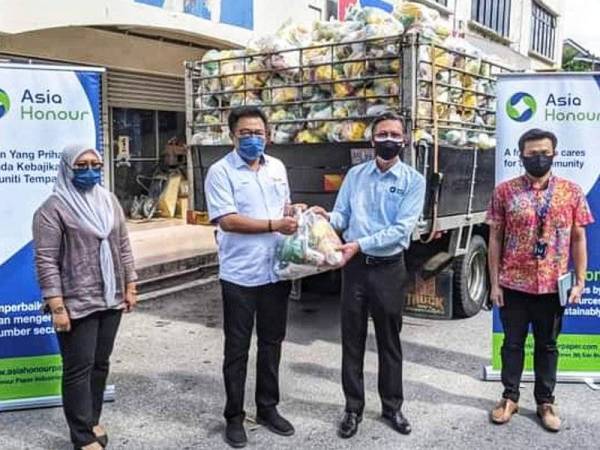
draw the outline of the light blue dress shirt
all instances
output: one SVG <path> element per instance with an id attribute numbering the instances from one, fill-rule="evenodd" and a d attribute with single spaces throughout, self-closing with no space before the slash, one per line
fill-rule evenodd
<path id="1" fill-rule="evenodd" d="M 409 247 L 412 233 L 423 210 L 425 193 L 425 181 L 423 176 L 414 169 L 400 161 L 385 172 L 381 172 L 374 160 L 353 167 L 347 174 L 339 191 L 333 211 L 330 216 L 330 222 L 335 229 L 342 231 L 345 242 L 357 242 L 364 254 L 377 257 L 391 256 L 399 253 Z"/>
<path id="2" fill-rule="evenodd" d="M 210 167 L 205 183 L 205 191 L 210 221 L 215 222 L 218 218 L 234 213 L 255 219 L 282 219 L 285 207 L 290 201 L 290 193 L 286 170 L 282 162 L 275 158 L 265 155 L 258 172 L 252 171 L 243 159 L 234 150 Z M 243 234 L 223 231 L 219 228 L 217 234 L 218 249 L 220 266 L 219 275 L 223 280 L 243 286 L 250 287 L 263 285 L 279 281 L 274 271 L 274 258 L 277 245 L 283 237 L 278 233 Z"/>

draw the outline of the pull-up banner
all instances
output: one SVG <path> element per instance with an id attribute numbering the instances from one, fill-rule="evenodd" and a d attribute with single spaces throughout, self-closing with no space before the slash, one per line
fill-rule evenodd
<path id="1" fill-rule="evenodd" d="M 40 405 L 45 406 L 55 404 L 59 395 L 62 370 L 57 343 L 50 316 L 41 314 L 42 299 L 35 272 L 32 239 L 32 220 L 34 212 L 50 194 L 55 181 L 62 150 L 65 146 L 75 143 L 87 143 L 91 148 L 102 149 L 101 100 L 101 70 L 71 67 L 0 64 L 0 218 L 0 359 L 0 410 Z"/>
<path id="2" fill-rule="evenodd" d="M 534 127 L 551 131 L 558 136 L 558 154 L 554 161 L 553 173 L 573 181 L 580 185 L 586 195 L 596 222 L 587 227 L 588 249 L 589 260 L 585 291 L 580 305 L 569 304 L 565 309 L 562 332 L 559 341 L 559 381 L 600 380 L 600 244 L 600 147 L 600 74 L 581 74 L 558 73 L 554 74 L 517 74 L 501 75 L 498 80 L 496 174 L 496 184 L 524 173 L 519 156 L 518 139 L 526 131 Z M 496 379 L 501 365 L 500 353 L 503 337 L 503 331 L 498 312 L 496 307 L 493 317 L 493 339 L 492 368 L 486 368 L 486 378 Z M 529 336 L 526 348 L 526 370 L 531 370 L 533 343 Z M 527 373 L 525 379 L 532 377 Z"/>

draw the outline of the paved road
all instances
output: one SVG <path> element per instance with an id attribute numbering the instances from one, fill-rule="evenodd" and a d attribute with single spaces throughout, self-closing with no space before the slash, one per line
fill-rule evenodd
<path id="1" fill-rule="evenodd" d="M 377 364 L 376 347 L 372 331 L 369 336 L 366 369 L 367 409 L 358 435 L 348 442 L 335 437 L 336 423 L 342 412 L 343 398 L 339 384 L 341 352 L 337 302 L 330 298 L 316 298 L 303 305 L 293 304 L 290 309 L 288 338 L 284 348 L 281 379 L 283 396 L 281 410 L 296 426 L 297 434 L 290 438 L 275 436 L 263 428 L 253 427 L 249 434 L 250 448 L 355 449 L 420 448 L 498 449 L 503 448 L 600 448 L 600 394 L 582 385 L 560 385 L 557 392 L 565 420 L 564 430 L 557 435 L 545 432 L 536 421 L 531 384 L 523 387 L 522 413 L 504 428 L 488 424 L 488 413 L 500 392 L 500 384 L 482 382 L 479 378 L 482 366 L 488 363 L 490 336 L 490 313 L 482 313 L 473 319 L 458 321 L 434 321 L 406 318 L 403 333 L 405 360 L 405 413 L 413 424 L 413 435 L 400 436 L 379 419 L 376 373 Z M 224 396 L 220 372 L 222 349 L 221 313 L 218 288 L 211 287 L 145 303 L 123 323 L 113 360 L 111 381 L 118 387 L 118 401 L 106 406 L 104 420 L 110 431 L 112 449 L 212 449 L 227 448 L 222 442 L 223 423 L 221 417 Z M 0 449 L 70 449 L 61 409 L 47 409 L 0 414 Z M 253 415 L 254 356 L 250 364 L 247 400 L 249 414 Z"/>

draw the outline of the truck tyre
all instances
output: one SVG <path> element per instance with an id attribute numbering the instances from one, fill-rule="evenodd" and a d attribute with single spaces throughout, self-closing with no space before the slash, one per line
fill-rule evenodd
<path id="1" fill-rule="evenodd" d="M 488 296 L 489 289 L 487 265 L 487 248 L 485 240 L 480 235 L 473 235 L 468 249 L 466 254 L 455 258 L 453 262 L 454 275 L 453 304 L 455 317 L 467 318 L 475 315 L 481 310 L 485 303 Z"/>

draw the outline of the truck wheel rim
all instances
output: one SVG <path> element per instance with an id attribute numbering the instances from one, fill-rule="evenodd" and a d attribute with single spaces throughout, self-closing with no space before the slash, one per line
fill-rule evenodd
<path id="1" fill-rule="evenodd" d="M 470 299 L 476 303 L 479 303 L 482 298 L 486 288 L 485 259 L 484 252 L 476 251 L 470 257 L 468 263 L 469 264 L 468 291 Z"/>

